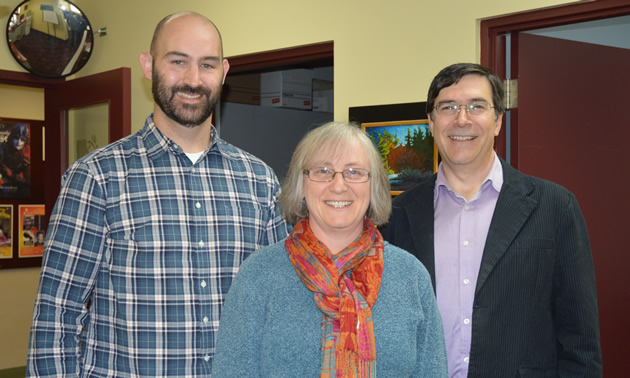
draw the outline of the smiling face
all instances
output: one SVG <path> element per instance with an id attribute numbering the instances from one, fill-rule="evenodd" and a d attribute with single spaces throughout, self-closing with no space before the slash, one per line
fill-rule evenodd
<path id="1" fill-rule="evenodd" d="M 465 170 L 483 171 L 490 169 L 494 158 L 493 151 L 494 139 L 499 133 L 501 128 L 502 114 L 497 117 L 493 109 L 488 110 L 485 114 L 472 116 L 468 114 L 463 106 L 458 115 L 452 116 L 439 116 L 434 109 L 431 117 L 429 117 L 429 125 L 443 162 L 443 166 L 446 171 L 455 172 Z M 443 102 L 452 102 L 462 105 L 468 104 L 474 101 L 485 101 L 493 106 L 491 85 L 485 77 L 473 74 L 464 76 L 456 83 L 441 90 L 435 101 L 436 105 Z"/>
<path id="2" fill-rule="evenodd" d="M 309 214 L 310 227 L 317 238 L 334 251 L 332 247 L 336 244 L 347 245 L 363 231 L 363 220 L 370 202 L 370 181 L 362 183 L 345 183 L 341 173 L 336 173 L 332 182 L 315 182 L 309 179 L 305 173 L 303 177 L 304 183 L 304 195 Z M 369 161 L 365 152 L 359 143 L 355 142 L 339 153 L 332 156 L 321 151 L 319 156 L 314 157 L 312 165 L 308 169 L 327 167 L 335 171 L 339 172 L 349 168 L 360 168 L 370 170 Z"/>
<path id="3" fill-rule="evenodd" d="M 153 54 L 143 53 L 140 58 L 145 76 L 153 80 L 152 89 L 156 105 L 155 112 L 156 119 L 167 118 L 185 127 L 196 127 L 209 119 L 220 96 L 222 85 L 230 65 L 222 56 L 221 39 L 216 29 L 210 22 L 195 14 L 179 16 L 171 20 L 163 27 L 155 44 Z"/>

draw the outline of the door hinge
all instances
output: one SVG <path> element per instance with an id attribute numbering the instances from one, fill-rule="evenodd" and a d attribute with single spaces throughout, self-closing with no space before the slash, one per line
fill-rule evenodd
<path id="1" fill-rule="evenodd" d="M 509 79 L 504 81 L 505 96 L 505 100 L 506 110 L 511 109 L 518 108 L 518 79 Z"/>

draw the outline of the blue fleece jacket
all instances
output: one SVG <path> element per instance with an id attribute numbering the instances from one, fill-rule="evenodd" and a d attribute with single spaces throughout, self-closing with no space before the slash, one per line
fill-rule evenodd
<path id="1" fill-rule="evenodd" d="M 242 264 L 225 301 L 218 334 L 216 354 L 213 363 L 213 377 L 320 377 L 320 362 L 321 312 L 315 304 L 313 293 L 304 286 L 290 262 L 283 241 L 255 252 Z M 447 364 L 442 325 L 429 275 L 420 262 L 410 254 L 385 242 L 382 282 L 378 298 L 372 309 L 377 359 L 377 377 L 447 377 Z"/>

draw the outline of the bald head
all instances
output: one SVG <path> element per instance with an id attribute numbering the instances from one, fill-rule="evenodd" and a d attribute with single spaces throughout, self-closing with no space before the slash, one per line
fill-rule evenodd
<path id="1" fill-rule="evenodd" d="M 165 26 L 172 21 L 181 17 L 194 17 L 202 20 L 210 26 L 215 30 L 219 37 L 220 44 L 221 58 L 223 55 L 222 38 L 220 32 L 214 23 L 207 18 L 195 12 L 190 11 L 186 12 L 181 12 L 172 14 L 167 16 L 160 21 L 157 25 L 155 29 L 151 43 L 150 50 L 152 56 L 155 57 L 155 52 Z"/>
<path id="2" fill-rule="evenodd" d="M 167 16 L 157 25 L 151 45 L 151 52 L 144 51 L 140 54 L 139 59 L 144 76 L 152 82 L 152 90 L 154 97 L 154 121 L 160 130 L 180 130 L 180 126 L 186 128 L 203 127 L 210 128 L 210 117 L 220 97 L 222 87 L 229 68 L 229 62 L 223 57 L 221 36 L 215 25 L 208 19 L 194 12 L 185 12 Z"/>

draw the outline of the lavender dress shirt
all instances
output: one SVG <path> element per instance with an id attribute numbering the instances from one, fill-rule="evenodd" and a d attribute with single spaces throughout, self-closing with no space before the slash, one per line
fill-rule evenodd
<path id="1" fill-rule="evenodd" d="M 471 344 L 473 303 L 477 279 L 487 235 L 496 204 L 503 181 L 503 172 L 500 161 L 495 153 L 494 162 L 478 193 L 469 201 L 452 190 L 445 179 L 442 163 L 439 168 L 434 193 L 434 209 L 436 291 L 438 306 L 443 322 L 447 352 L 449 377 L 454 378 L 465 378 L 468 373 L 468 366 Z"/>

